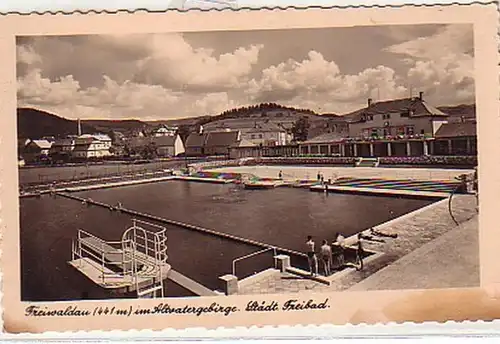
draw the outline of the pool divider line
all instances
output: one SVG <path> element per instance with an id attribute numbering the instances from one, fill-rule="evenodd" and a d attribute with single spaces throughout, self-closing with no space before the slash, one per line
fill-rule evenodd
<path id="1" fill-rule="evenodd" d="M 247 244 L 263 248 L 274 248 L 278 251 L 302 257 L 308 257 L 305 253 L 300 252 L 289 249 L 279 247 L 250 239 L 244 238 L 198 226 L 159 217 L 154 215 L 143 213 L 130 209 L 112 206 L 108 204 L 84 198 L 66 193 L 56 192 L 55 194 L 66 198 L 79 201 L 83 203 L 96 205 L 105 208 L 122 212 L 131 215 L 180 227 L 193 230 L 207 234 L 210 234 L 219 237 Z"/>

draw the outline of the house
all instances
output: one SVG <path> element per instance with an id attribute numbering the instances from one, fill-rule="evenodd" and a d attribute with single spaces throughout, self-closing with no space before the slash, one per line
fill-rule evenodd
<path id="1" fill-rule="evenodd" d="M 253 127 L 248 128 L 240 129 L 241 135 L 241 139 L 251 142 L 256 145 L 263 146 L 269 146 L 286 145 L 291 141 L 291 137 L 284 128 L 273 123 L 261 121 L 262 122 L 255 122 Z"/>
<path id="2" fill-rule="evenodd" d="M 321 118 L 317 118 L 309 122 L 308 134 L 308 138 L 311 139 L 319 136 L 326 133 L 337 133 L 342 135 L 345 137 L 349 137 L 349 127 L 348 122 L 346 117 L 338 115 L 332 114 L 322 114 Z"/>
<path id="3" fill-rule="evenodd" d="M 466 121 L 462 122 L 450 123 L 443 124 L 435 134 L 435 139 L 433 143 L 433 154 L 438 155 L 477 155 L 477 140 L 476 123 L 473 121 Z"/>
<path id="4" fill-rule="evenodd" d="M 448 115 L 427 103 L 423 98 L 423 92 L 420 92 L 419 97 L 409 98 L 378 102 L 373 102 L 370 98 L 366 107 L 344 116 L 349 120 L 349 136 L 352 138 L 380 138 L 398 136 L 423 136 L 432 137 L 443 123 L 447 123 Z"/>
<path id="5" fill-rule="evenodd" d="M 239 142 L 230 147 L 230 152 L 229 154 L 231 159 L 237 159 L 251 157 L 258 157 L 262 156 L 260 146 L 255 144 L 252 142 L 242 138 Z"/>
<path id="6" fill-rule="evenodd" d="M 153 136 L 157 137 L 166 136 L 174 136 L 177 132 L 178 128 L 176 127 L 170 127 L 166 125 L 164 125 L 153 131 Z"/>
<path id="7" fill-rule="evenodd" d="M 241 137 L 239 131 L 225 131 L 221 132 L 212 132 L 207 134 L 204 146 L 204 155 L 229 155 L 230 151 L 230 147 L 234 146 L 240 141 Z"/>
<path id="8" fill-rule="evenodd" d="M 239 131 L 233 131 L 227 130 L 225 131 L 206 132 L 196 133 L 191 133 L 186 140 L 185 150 L 187 156 L 198 156 L 221 155 L 226 155 L 230 154 L 230 148 L 238 145 L 241 140 L 241 136 Z"/>
<path id="9" fill-rule="evenodd" d="M 26 162 L 37 162 L 42 161 L 48 159 L 50 150 L 52 143 L 47 140 L 29 140 L 24 147 L 22 154 Z"/>
<path id="10" fill-rule="evenodd" d="M 135 137 L 130 139 L 126 147 L 128 155 L 141 155 L 145 157 L 144 155 L 155 155 L 159 157 L 170 157 L 177 156 L 184 153 L 185 151 L 184 145 L 179 135 L 173 136 L 144 137 Z"/>
<path id="11" fill-rule="evenodd" d="M 182 140 L 179 135 L 166 135 L 162 136 L 157 136 L 150 139 L 152 143 L 156 149 L 156 152 L 159 157 L 170 157 L 177 156 L 181 154 L 185 153 L 185 148 Z"/>
<path id="12" fill-rule="evenodd" d="M 100 158 L 111 156 L 112 154 L 110 150 L 112 146 L 112 142 L 111 138 L 107 135 L 99 134 L 85 134 L 78 136 L 75 141 L 75 147 L 73 151 L 73 157 L 77 159 Z"/>
<path id="13" fill-rule="evenodd" d="M 187 137 L 185 145 L 185 152 L 187 156 L 203 156 L 204 154 L 204 150 L 205 144 L 208 134 L 206 133 L 192 133 Z"/>
<path id="14" fill-rule="evenodd" d="M 66 137 L 68 138 L 56 139 L 52 145 L 49 152 L 50 157 L 54 160 L 69 160 L 73 155 L 73 151 L 75 147 L 75 138 L 71 137 Z"/>

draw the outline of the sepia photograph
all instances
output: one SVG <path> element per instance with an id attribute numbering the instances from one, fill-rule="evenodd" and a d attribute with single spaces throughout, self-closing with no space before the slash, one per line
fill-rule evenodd
<path id="1" fill-rule="evenodd" d="M 28 301 L 295 293 L 306 290 L 321 291 L 475 287 L 479 285 L 477 149 L 473 27 L 468 24 L 431 24 L 336 28 L 125 35 L 25 36 L 16 38 L 22 299 Z"/>
<path id="2" fill-rule="evenodd" d="M 271 326 L 371 324 L 489 320 L 500 318 L 500 274 L 494 261 L 500 245 L 497 228 L 495 199 L 500 191 L 496 170 L 500 170 L 498 80 L 497 7 L 479 5 L 379 8 L 142 13 L 48 16 L 11 16 L 0 22 L 0 48 L 5 52 L 0 69 L 0 124 L 1 154 L 0 183 L 4 328 L 10 333 L 125 330 L 204 329 Z"/>

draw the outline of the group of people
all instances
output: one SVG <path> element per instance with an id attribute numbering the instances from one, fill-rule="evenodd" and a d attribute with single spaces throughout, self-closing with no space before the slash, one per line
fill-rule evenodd
<path id="1" fill-rule="evenodd" d="M 323 240 L 322 245 L 319 250 L 318 255 L 316 251 L 316 245 L 312 237 L 308 235 L 306 244 L 308 263 L 311 276 L 316 276 L 319 272 L 318 266 L 320 262 L 325 276 L 331 275 L 334 270 L 342 268 L 346 265 L 345 258 L 345 252 L 346 248 L 344 235 L 336 232 L 335 239 L 330 246 L 327 240 Z M 356 262 L 360 265 L 359 269 L 362 269 L 363 265 L 363 259 L 364 253 L 361 232 L 357 236 L 357 241 L 355 245 L 356 253 Z"/>

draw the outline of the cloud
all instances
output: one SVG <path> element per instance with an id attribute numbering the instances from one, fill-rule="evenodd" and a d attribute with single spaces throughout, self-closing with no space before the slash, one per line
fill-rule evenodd
<path id="1" fill-rule="evenodd" d="M 218 92 L 216 93 L 210 93 L 195 101 L 194 104 L 194 110 L 198 112 L 201 115 L 215 115 L 220 113 L 228 109 L 234 108 L 239 105 L 233 100 L 231 100 L 226 92 Z"/>
<path id="2" fill-rule="evenodd" d="M 274 101 L 283 102 L 316 108 L 321 108 L 326 111 L 338 111 L 339 108 L 352 109 L 361 104 L 365 104 L 367 98 L 380 95 L 387 99 L 402 96 L 406 91 L 405 87 L 398 85 L 394 70 L 385 66 L 379 66 L 372 68 L 368 68 L 355 75 L 342 75 L 339 66 L 333 61 L 327 61 L 318 51 L 310 51 L 307 58 L 300 62 L 291 59 L 276 66 L 271 66 L 263 70 L 259 80 L 251 80 L 247 94 L 255 101 Z M 350 102 L 350 106 L 345 105 Z"/>
<path id="3" fill-rule="evenodd" d="M 472 27 L 468 25 L 432 25 L 424 27 L 381 27 L 373 42 L 351 49 L 343 43 L 332 41 L 328 47 L 322 48 L 301 43 L 300 54 L 295 46 L 299 43 L 287 36 L 291 30 L 279 35 L 282 44 L 274 44 L 246 33 L 243 40 L 222 38 L 208 34 L 160 34 L 134 35 L 18 37 L 17 48 L 18 102 L 20 106 L 37 106 L 68 117 L 139 118 L 162 119 L 216 114 L 233 107 L 264 102 L 274 102 L 323 112 L 346 113 L 365 106 L 367 98 L 382 100 L 407 97 L 410 85 L 415 92 L 424 90 L 426 99 L 435 106 L 474 102 L 474 68 Z"/>
<path id="4" fill-rule="evenodd" d="M 422 37 L 388 47 L 386 51 L 405 56 L 405 60 L 410 66 L 407 75 L 406 83 L 414 88 L 423 91 L 428 95 L 439 97 L 442 103 L 473 102 L 475 93 L 474 78 L 473 35 L 470 25 L 450 25 L 444 27 L 435 34 L 428 37 Z"/>
<path id="5" fill-rule="evenodd" d="M 247 47 L 241 47 L 230 53 L 221 54 L 217 56 L 212 49 L 200 48 L 195 49 L 179 34 L 171 34 L 167 35 L 153 35 L 146 42 L 150 52 L 148 56 L 138 62 L 137 79 L 144 82 L 163 85 L 167 87 L 179 87 L 201 89 L 206 91 L 225 90 L 240 86 L 247 78 L 252 70 L 252 66 L 257 63 L 259 52 L 263 47 L 262 45 L 254 45 Z"/>
<path id="6" fill-rule="evenodd" d="M 160 86 L 140 84 L 128 81 L 120 84 L 104 75 L 104 86 L 100 88 L 93 87 L 82 89 L 79 83 L 70 74 L 55 81 L 43 77 L 39 69 L 34 69 L 24 77 L 18 78 L 18 97 L 21 106 L 32 106 L 55 110 L 61 115 L 73 118 L 78 117 L 85 118 L 103 116 L 110 118 L 152 117 L 153 118 L 169 116 L 170 107 L 179 101 L 179 96 L 172 92 Z"/>

